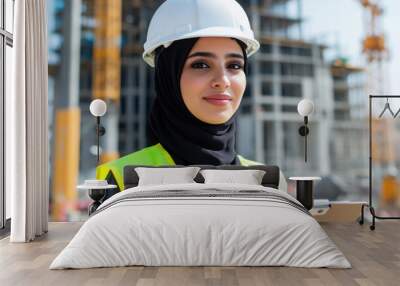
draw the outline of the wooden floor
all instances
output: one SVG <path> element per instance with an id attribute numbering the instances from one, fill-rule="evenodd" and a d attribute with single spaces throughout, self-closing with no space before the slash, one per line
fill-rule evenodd
<path id="1" fill-rule="evenodd" d="M 80 227 L 82 223 L 50 223 L 48 234 L 32 243 L 24 244 L 10 244 L 8 237 L 0 241 L 0 286 L 35 285 L 66 285 L 70 286 L 81 285 L 165 285 L 169 286 L 188 285 L 304 285 L 400 285 L 400 222 L 394 221 L 379 221 L 375 231 L 370 231 L 368 225 L 361 226 L 356 223 L 346 224 L 323 224 L 324 229 L 342 251 L 352 264 L 353 268 L 348 270 L 338 269 L 316 269 L 281 267 L 130 267 L 75 270 L 48 270 L 49 264 L 73 236 Z"/>

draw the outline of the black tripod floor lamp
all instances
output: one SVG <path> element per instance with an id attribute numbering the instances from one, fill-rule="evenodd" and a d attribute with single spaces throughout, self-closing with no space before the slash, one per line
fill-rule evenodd
<path id="1" fill-rule="evenodd" d="M 400 217 L 396 216 L 380 216 L 376 215 L 375 210 L 373 206 L 372 195 L 372 100 L 376 98 L 386 98 L 387 102 L 384 109 L 379 116 L 380 118 L 387 109 L 392 115 L 394 119 L 399 112 L 394 115 L 390 107 L 388 100 L 390 98 L 400 98 L 400 95 L 369 95 L 369 200 L 368 204 L 363 204 L 361 208 L 361 214 L 359 222 L 362 225 L 364 222 L 364 209 L 365 207 L 369 208 L 370 212 L 372 216 L 372 224 L 370 225 L 370 229 L 373 230 L 375 229 L 375 220 L 378 219 L 386 220 L 393 219 L 400 219 Z"/>

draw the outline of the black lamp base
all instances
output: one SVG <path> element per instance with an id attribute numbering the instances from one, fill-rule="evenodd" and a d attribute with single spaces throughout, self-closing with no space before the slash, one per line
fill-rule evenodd
<path id="1" fill-rule="evenodd" d="M 296 197 L 299 202 L 301 202 L 306 209 L 309 210 L 313 208 L 313 181 L 311 180 L 298 180 L 296 183 Z"/>
<path id="2" fill-rule="evenodd" d="M 300 127 L 298 131 L 300 132 L 298 133 L 302 136 L 305 136 L 309 134 L 309 128 L 306 126 L 304 125 Z"/>
<path id="3" fill-rule="evenodd" d="M 89 189 L 88 193 L 90 198 L 94 200 L 94 202 L 89 206 L 88 211 L 89 216 L 94 212 L 95 212 L 100 205 L 101 203 L 100 201 L 103 199 L 106 194 L 106 190 L 104 189 Z"/>

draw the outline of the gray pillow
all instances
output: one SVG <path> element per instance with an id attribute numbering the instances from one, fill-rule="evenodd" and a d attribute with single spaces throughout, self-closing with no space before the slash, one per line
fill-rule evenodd
<path id="1" fill-rule="evenodd" d="M 158 168 L 136 167 L 135 170 L 139 177 L 138 186 L 152 185 L 175 184 L 192 183 L 196 183 L 194 179 L 201 168 L 197 167 L 190 167 L 168 168 Z"/>
<path id="2" fill-rule="evenodd" d="M 263 177 L 266 172 L 262 170 L 253 170 L 255 169 L 247 170 L 224 170 L 210 169 L 200 170 L 200 174 L 204 177 L 204 183 L 229 183 L 244 184 L 257 185 L 261 185 Z"/>

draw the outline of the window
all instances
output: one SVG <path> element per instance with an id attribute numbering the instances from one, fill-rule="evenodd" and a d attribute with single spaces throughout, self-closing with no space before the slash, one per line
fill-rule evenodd
<path id="1" fill-rule="evenodd" d="M 13 32 L 14 0 L 0 0 L 0 236 L 4 233 L 9 231 L 9 220 L 11 215 L 10 208 L 10 195 L 5 188 L 5 157 L 5 133 L 5 99 L 11 91 L 11 69 L 13 64 L 11 55 L 13 44 Z"/>
<path id="2" fill-rule="evenodd" d="M 273 91 L 272 82 L 268 82 L 264 81 L 263 80 L 261 88 L 261 92 L 263 96 L 269 96 L 273 95 Z"/>
<path id="3" fill-rule="evenodd" d="M 281 93 L 283 97 L 297 97 L 302 98 L 302 87 L 300 83 L 282 83 L 281 86 Z"/>
<path id="4" fill-rule="evenodd" d="M 281 75 L 284 76 L 294 76 L 309 77 L 313 77 L 314 75 L 314 66 L 310 64 L 290 63 L 281 63 Z"/>

